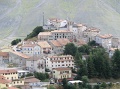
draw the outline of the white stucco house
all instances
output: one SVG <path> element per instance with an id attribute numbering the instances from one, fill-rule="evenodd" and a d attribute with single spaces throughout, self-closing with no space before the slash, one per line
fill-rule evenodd
<path id="1" fill-rule="evenodd" d="M 110 34 L 106 34 L 102 35 L 100 34 L 96 36 L 95 39 L 96 43 L 97 43 L 106 49 L 108 49 L 109 51 L 110 47 L 111 49 L 112 43 L 111 41 L 113 36 Z"/>
<path id="2" fill-rule="evenodd" d="M 74 61 L 73 56 L 69 55 L 63 55 L 59 56 L 53 56 L 47 57 L 45 58 L 45 62 L 46 68 L 47 68 L 51 70 L 54 68 L 67 67 L 74 68 Z"/>
<path id="3" fill-rule="evenodd" d="M 30 58 L 31 59 L 26 60 L 26 66 L 27 70 L 31 71 L 29 72 L 35 72 L 33 71 L 44 73 L 45 71 L 45 63 L 44 59 L 39 56 L 34 56 Z"/>

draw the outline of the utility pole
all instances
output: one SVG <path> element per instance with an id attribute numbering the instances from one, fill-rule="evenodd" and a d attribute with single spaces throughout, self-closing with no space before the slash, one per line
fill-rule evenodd
<path id="1" fill-rule="evenodd" d="M 43 27 L 44 25 L 44 11 L 43 13 Z"/>

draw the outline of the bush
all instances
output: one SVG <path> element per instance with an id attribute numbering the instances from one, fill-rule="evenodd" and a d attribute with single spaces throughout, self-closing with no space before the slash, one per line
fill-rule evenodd
<path id="1" fill-rule="evenodd" d="M 37 26 L 30 34 L 29 33 L 25 39 L 26 40 L 27 40 L 34 37 L 38 35 L 39 33 L 44 31 L 42 26 Z"/>
<path id="2" fill-rule="evenodd" d="M 11 45 L 15 45 L 19 43 L 20 41 L 21 43 L 21 39 L 15 39 L 17 40 L 13 40 L 11 43 Z"/>

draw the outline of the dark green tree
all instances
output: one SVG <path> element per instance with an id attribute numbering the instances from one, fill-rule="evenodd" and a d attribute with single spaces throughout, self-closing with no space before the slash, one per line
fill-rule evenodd
<path id="1" fill-rule="evenodd" d="M 34 75 L 31 73 L 26 74 L 28 75 L 22 75 L 21 78 L 32 76 Z"/>
<path id="2" fill-rule="evenodd" d="M 80 47 L 79 46 L 78 50 L 80 53 L 85 54 L 89 54 L 91 50 L 91 47 L 88 45 L 84 45 Z"/>
<path id="3" fill-rule="evenodd" d="M 12 41 L 11 44 L 11 45 L 15 45 L 19 43 L 20 41 L 21 43 L 21 39 L 16 39 Z"/>
<path id="4" fill-rule="evenodd" d="M 117 49 L 114 54 L 113 56 L 113 60 L 112 62 L 113 64 L 112 63 L 113 68 L 112 73 L 113 78 L 120 78 L 120 51 Z"/>
<path id="5" fill-rule="evenodd" d="M 87 86 L 87 82 L 88 84 L 89 80 L 87 76 L 82 76 L 81 80 L 83 81 L 83 87 L 86 88 Z"/>
<path id="6" fill-rule="evenodd" d="M 64 89 L 66 88 L 67 89 L 68 86 L 67 83 L 68 82 L 66 78 L 65 77 L 62 81 L 62 82 Z"/>
<path id="7" fill-rule="evenodd" d="M 91 78 L 95 77 L 95 69 L 92 57 L 92 54 L 90 52 L 90 56 L 87 60 L 87 67 L 88 73 L 88 77 Z"/>
<path id="8" fill-rule="evenodd" d="M 46 78 L 46 74 L 44 73 L 35 72 L 34 74 L 35 78 L 39 79 L 40 80 L 45 80 Z"/>
<path id="9" fill-rule="evenodd" d="M 82 77 L 83 76 L 87 76 L 88 74 L 87 70 L 87 66 L 86 61 L 82 61 L 82 63 L 77 73 L 77 79 L 81 79 Z"/>
<path id="10" fill-rule="evenodd" d="M 73 43 L 69 43 L 66 45 L 65 46 L 64 54 L 68 55 L 67 54 L 74 56 L 75 56 L 77 48 Z"/>
<path id="11" fill-rule="evenodd" d="M 37 26 L 30 34 L 29 33 L 25 39 L 26 40 L 27 40 L 34 37 L 38 35 L 39 33 L 44 31 L 42 26 Z"/>
<path id="12" fill-rule="evenodd" d="M 79 51 L 77 49 L 75 56 L 75 63 L 77 67 L 80 67 L 82 64 L 82 57 L 81 53 L 77 52 Z"/>

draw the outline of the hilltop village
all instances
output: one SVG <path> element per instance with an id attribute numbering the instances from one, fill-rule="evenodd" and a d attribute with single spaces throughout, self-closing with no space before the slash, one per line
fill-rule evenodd
<path id="1" fill-rule="evenodd" d="M 50 86 L 50 84 L 61 84 L 62 80 L 62 79 L 66 79 L 70 83 L 80 83 L 84 81 L 80 81 L 81 78 L 79 78 L 78 74 L 78 70 L 82 68 L 80 63 L 78 59 L 80 58 L 80 60 L 84 61 L 89 60 L 90 57 L 91 59 L 91 54 L 94 54 L 93 48 L 94 49 L 100 48 L 105 50 L 101 51 L 109 56 L 108 57 L 107 59 L 112 60 L 112 58 L 114 54 L 117 49 L 120 49 L 120 39 L 115 37 L 110 34 L 101 34 L 101 33 L 100 29 L 93 27 L 87 27 L 86 25 L 56 18 L 51 18 L 47 20 L 47 24 L 42 27 L 44 31 L 39 33 L 36 40 L 33 40 L 29 39 L 20 41 L 18 44 L 10 46 L 8 49 L 1 48 L 0 57 L 0 89 L 47 89 L 46 85 L 47 86 Z M 98 72 L 96 67 L 97 74 L 95 76 L 101 77 L 105 75 L 99 75 L 99 70 Z M 86 47 L 91 47 L 90 51 L 84 50 L 84 47 L 89 50 L 90 49 Z M 87 72 L 86 76 L 91 77 L 89 72 Z M 77 55 L 77 54 L 76 50 L 82 53 Z M 99 63 L 98 63 L 97 65 L 103 65 Z M 107 75 L 106 74 L 105 78 L 109 76 Z M 73 89 L 74 88 L 67 88 L 69 89 Z M 42 81 L 44 80 L 49 80 L 47 81 Z M 55 88 L 58 89 L 62 89 L 60 88 Z M 76 88 L 74 89 L 79 89 L 80 88 Z M 85 74 L 80 76 L 81 77 Z M 108 78 L 111 78 L 111 74 L 110 77 Z M 84 62 L 83 65 L 85 65 Z M 80 74 L 84 73 L 82 72 L 83 73 L 79 73 Z"/>

